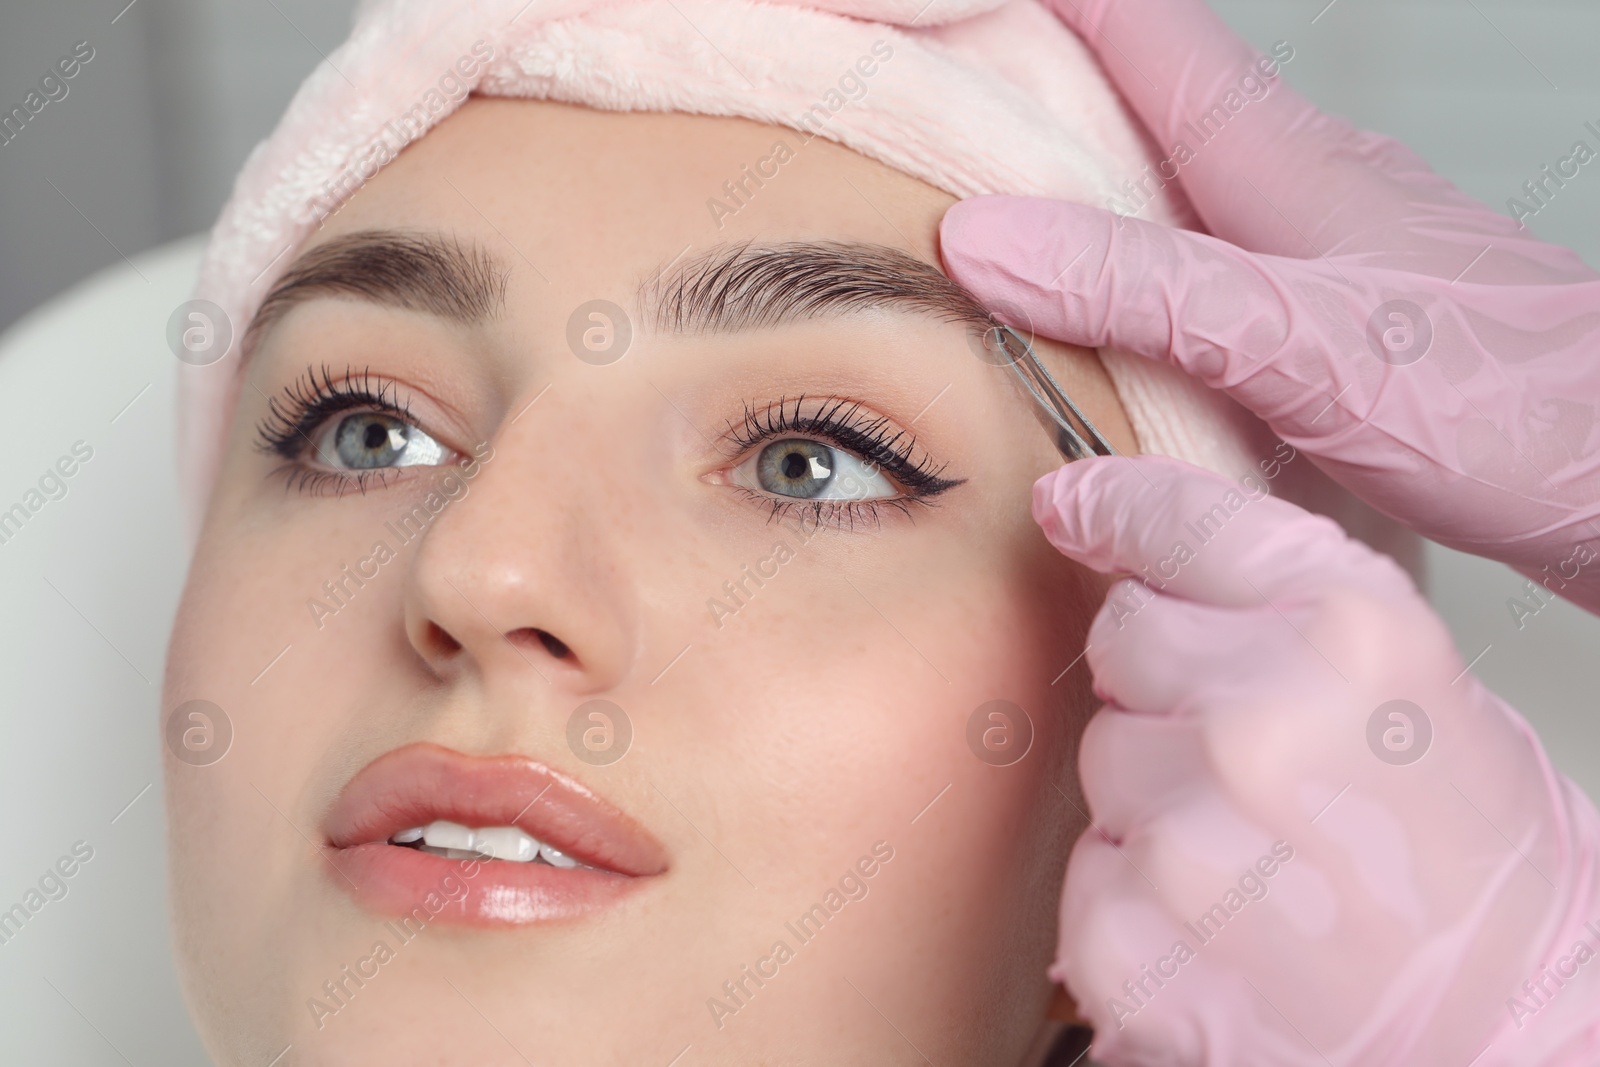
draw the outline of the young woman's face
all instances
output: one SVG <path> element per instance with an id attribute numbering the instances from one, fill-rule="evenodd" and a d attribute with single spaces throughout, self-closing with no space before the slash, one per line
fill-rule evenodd
<path id="1" fill-rule="evenodd" d="M 616 114 L 534 102 L 473 101 L 377 174 L 302 250 L 263 318 L 171 647 L 164 707 L 208 700 L 232 723 L 226 758 L 167 761 L 174 909 L 189 996 L 219 1062 L 323 1064 L 1015 1064 L 1045 1014 L 1056 902 L 1068 847 L 1084 823 L 1072 770 L 1076 738 L 1091 701 L 1078 655 L 1103 584 L 1054 553 L 1029 517 L 1030 483 L 1060 461 L 1016 387 L 885 246 L 932 265 L 946 194 L 831 143 L 744 121 L 668 114 Z M 1093 355 L 1049 347 L 1069 389 L 1124 451 L 1133 441 Z M 835 283 L 870 276 L 887 296 L 865 311 Z M 528 863 L 536 839 L 557 851 Z"/>

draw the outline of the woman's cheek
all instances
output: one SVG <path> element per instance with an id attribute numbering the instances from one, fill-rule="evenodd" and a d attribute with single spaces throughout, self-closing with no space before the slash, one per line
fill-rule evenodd
<path id="1" fill-rule="evenodd" d="M 195 559 L 175 623 L 164 690 L 162 730 L 174 870 L 181 873 L 196 910 L 179 909 L 180 920 L 221 907 L 240 917 L 258 914 L 288 889 L 272 872 L 291 869 L 294 832 L 284 816 L 301 793 L 303 780 L 325 751 L 323 695 L 338 690 L 341 680 L 334 640 L 316 641 L 298 617 L 292 592 L 305 577 L 309 563 L 291 542 L 251 539 L 246 526 L 238 534 L 205 538 Z M 168 720 L 175 715 L 187 719 L 188 738 Z M 321 683 L 305 675 L 322 674 Z M 220 748 L 205 750 L 206 740 Z"/>
<path id="2" fill-rule="evenodd" d="M 996 825 L 1012 826 L 1048 790 L 1052 772 L 1062 770 L 1065 735 L 1075 716 L 1066 711 L 1075 687 L 1049 685 L 1075 653 L 1059 643 L 1061 627 L 1048 616 L 1082 608 L 1081 593 L 1057 556 L 1059 600 L 1030 583 L 981 563 L 941 572 L 938 596 L 928 594 L 919 561 L 905 560 L 903 569 L 850 574 L 833 560 L 797 561 L 792 589 L 770 588 L 709 648 L 702 674 L 718 681 L 697 725 L 752 773 L 749 782 L 723 782 L 730 795 L 769 798 L 773 817 L 804 809 L 806 826 L 792 828 L 824 852 L 938 821 L 940 807 L 961 791 L 957 804 Z M 1013 838 L 986 832 L 980 819 L 961 821 L 946 832 L 972 836 L 972 848 L 988 854 Z"/>

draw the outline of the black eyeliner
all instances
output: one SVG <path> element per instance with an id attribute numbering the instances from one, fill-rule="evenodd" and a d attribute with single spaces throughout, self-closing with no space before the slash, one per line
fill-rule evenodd
<path id="1" fill-rule="evenodd" d="M 311 434 L 333 415 L 350 410 L 374 410 L 410 423 L 409 406 L 396 397 L 394 386 L 385 382 L 373 383 L 370 369 L 364 369 L 358 374 L 347 368 L 345 375 L 337 381 L 327 364 L 319 368 L 310 367 L 278 395 L 268 399 L 268 414 L 257 426 L 257 449 L 292 462 L 300 460 L 313 445 Z"/>
<path id="2" fill-rule="evenodd" d="M 747 403 L 742 424 L 729 427 L 728 440 L 740 452 L 787 434 L 805 434 L 820 438 L 855 454 L 875 469 L 885 472 L 917 499 L 931 498 L 963 483 L 966 479 L 950 479 L 940 476 L 946 465 L 931 466 L 925 453 L 918 459 L 915 436 L 894 427 L 888 418 L 866 410 L 860 402 L 837 397 L 823 398 L 821 407 L 807 415 L 801 408 L 807 397 L 803 394 L 791 401 L 787 397 L 759 410 Z"/>

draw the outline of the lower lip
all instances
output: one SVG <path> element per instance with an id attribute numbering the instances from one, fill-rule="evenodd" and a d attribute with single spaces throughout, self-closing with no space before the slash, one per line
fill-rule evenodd
<path id="1" fill-rule="evenodd" d="M 457 860 L 382 842 L 326 850 L 333 869 L 328 876 L 369 911 L 395 918 L 411 915 L 427 921 L 473 926 L 517 926 L 584 919 L 618 903 L 647 880 L 588 868 L 559 868 L 541 863 Z"/>

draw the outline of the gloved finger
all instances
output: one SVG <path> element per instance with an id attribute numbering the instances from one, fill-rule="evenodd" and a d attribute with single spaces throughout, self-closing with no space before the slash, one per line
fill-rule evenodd
<path id="1" fill-rule="evenodd" d="M 1160 890 L 1119 845 L 1087 828 L 1071 849 L 1059 910 L 1057 957 L 1049 975 L 1069 987 L 1081 1010 L 1092 1007 L 1110 992 L 1104 985 L 1111 974 L 1121 974 L 1152 949 L 1165 950 L 1176 930 Z"/>
<path id="2" fill-rule="evenodd" d="M 1103 708 L 1089 722 L 1079 742 L 1080 782 L 1096 825 L 1118 840 L 1166 811 L 1194 801 L 1197 792 L 1217 787 L 1237 799 L 1261 793 L 1260 785 L 1293 782 L 1311 772 L 1327 750 L 1328 698 L 1317 682 L 1346 686 L 1307 641 L 1305 619 L 1317 611 L 1291 605 L 1287 610 L 1302 618 L 1298 628 L 1269 606 L 1223 608 L 1150 593 L 1137 614 L 1116 614 L 1118 587 L 1114 586 L 1089 632 L 1086 655 Z"/>
<path id="3" fill-rule="evenodd" d="M 1540 448 L 1540 438 L 1512 429 L 1525 421 L 1528 396 L 1522 377 L 1536 366 L 1520 361 L 1493 363 L 1451 388 L 1435 374 L 1386 364 L 1437 335 L 1494 331 L 1544 352 L 1540 390 L 1562 398 L 1587 396 L 1596 372 L 1581 350 L 1592 310 L 1575 315 L 1512 286 L 1454 286 L 1443 279 L 1253 254 L 1216 238 L 1116 215 L 1093 207 L 1042 198 L 993 196 L 958 201 L 941 222 L 941 252 L 951 276 L 1027 330 L 1091 348 L 1109 347 L 1170 363 L 1246 406 L 1294 444 L 1333 439 L 1343 460 L 1372 474 L 1407 473 L 1415 455 L 1445 456 L 1452 467 L 1462 467 L 1454 442 L 1437 440 L 1437 427 L 1490 418 L 1522 443 L 1502 448 L 1503 475 L 1525 495 L 1541 496 L 1557 485 L 1538 474 L 1522 451 Z M 1451 300 L 1470 292 L 1479 316 L 1452 307 Z M 1406 312 L 1394 301 L 1397 292 L 1429 305 Z M 1580 288 L 1568 285 L 1560 295 L 1570 300 Z"/>
<path id="4" fill-rule="evenodd" d="M 1101 833 L 1110 845 L 1121 847 L 1127 837 L 1156 813 L 1170 810 L 1194 799 L 1196 792 L 1206 787 L 1212 777 L 1201 735 L 1204 724 L 1193 718 L 1138 715 L 1108 704 L 1094 714 L 1081 737 L 1078 761 L 1081 786 L 1093 825 L 1086 833 Z"/>
<path id="5" fill-rule="evenodd" d="M 1236 887 L 1241 874 L 1278 845 L 1265 834 L 1246 831 L 1247 845 L 1212 863 L 1189 864 L 1178 853 L 1164 869 L 1128 847 L 1119 847 L 1087 832 L 1076 843 L 1069 863 L 1059 917 L 1057 958 L 1049 973 L 1071 991 L 1081 1012 L 1096 1028 L 1096 1056 L 1113 1063 L 1232 1063 L 1234 1057 L 1206 1055 L 1207 1039 L 1193 1026 L 1215 1020 L 1205 1003 L 1216 990 L 1211 982 L 1226 970 L 1208 973 L 1203 943 L 1183 924 L 1183 918 L 1204 915 L 1220 894 Z"/>
<path id="6" fill-rule="evenodd" d="M 1221 353 L 1240 351 L 1260 363 L 1281 349 L 1296 310 L 1294 289 L 1279 282 L 1256 256 L 1216 238 L 1116 215 L 1097 208 L 1050 199 L 990 195 L 956 202 L 941 221 L 941 249 L 948 272 L 988 305 L 1026 314 L 1028 321 L 1011 323 L 1087 347 L 1113 347 L 1159 360 L 1169 359 L 1203 380 Z"/>
<path id="7" fill-rule="evenodd" d="M 1090 831 L 1103 837 L 1174 906 L 1194 904 L 1181 888 L 1202 872 L 1222 877 L 1259 856 L 1270 827 L 1303 826 L 1310 812 L 1300 810 L 1301 777 L 1314 785 L 1306 793 L 1322 805 L 1346 782 L 1336 781 L 1324 789 L 1313 738 L 1299 746 L 1285 746 L 1275 736 L 1261 744 L 1237 730 L 1213 731 L 1207 719 L 1140 716 L 1109 705 L 1096 714 L 1085 731 L 1079 755 L 1080 783 L 1092 825 Z M 1272 804 L 1260 804 L 1270 787 L 1277 787 Z"/>
<path id="8" fill-rule="evenodd" d="M 1259 679 L 1263 663 L 1281 663 L 1300 651 L 1288 645 L 1295 634 L 1260 600 L 1246 608 L 1218 607 L 1157 593 L 1144 581 L 1129 579 L 1113 584 L 1087 635 L 1085 659 L 1093 675 L 1094 693 L 1102 700 L 1140 716 L 1202 713 L 1218 701 L 1229 699 L 1235 683 Z"/>
<path id="9" fill-rule="evenodd" d="M 1180 924 L 1172 919 L 1155 891 L 1120 853 L 1102 839 L 1087 831 L 1073 848 L 1060 907 L 1057 955 L 1048 975 L 1070 990 L 1081 1014 L 1095 1029 L 1098 1041 L 1113 1036 L 1122 1040 L 1139 1035 L 1122 1028 L 1126 1020 L 1116 1005 L 1129 1003 L 1122 982 L 1144 980 L 1151 989 L 1154 983 L 1143 975 L 1144 966 L 1165 967 L 1168 982 L 1178 976 L 1171 946 L 1184 935 Z M 1172 1042 L 1162 1041 L 1153 1046 L 1168 1053 L 1164 1063 L 1191 1062 L 1171 1059 Z"/>
<path id="10" fill-rule="evenodd" d="M 1056 549 L 1089 567 L 1107 573 L 1123 573 L 1160 583 L 1163 593 L 1225 607 L 1277 607 L 1274 602 L 1338 584 L 1364 589 L 1381 597 L 1405 597 L 1415 591 L 1398 565 L 1347 537 L 1333 521 L 1182 462 L 1161 456 L 1091 458 L 1069 463 L 1035 482 L 1032 514 Z"/>
<path id="11" fill-rule="evenodd" d="M 1444 196 L 1455 192 L 1417 156 L 1395 140 L 1356 130 L 1344 121 L 1322 113 L 1281 79 L 1279 66 L 1294 59 L 1293 42 L 1279 41 L 1263 56 L 1237 36 L 1202 0 L 1049 0 L 1049 6 L 1096 52 L 1111 79 L 1153 135 L 1161 155 L 1160 182 L 1177 180 L 1211 232 L 1257 251 L 1308 259 L 1355 232 L 1369 232 L 1377 220 L 1404 218 L 1421 182 Z M 1505 234 L 1517 228 L 1505 219 Z"/>
<path id="12" fill-rule="evenodd" d="M 978 197 L 953 204 L 941 223 L 941 252 L 951 276 L 1023 328 L 1088 348 L 1110 347 L 1176 365 L 1210 387 L 1227 392 L 1291 443 L 1349 431 L 1353 412 L 1371 413 L 1380 397 L 1388 409 L 1421 410 L 1442 403 L 1433 376 L 1384 374 L 1385 364 L 1368 349 L 1370 319 L 1388 297 L 1355 267 L 1344 267 L 1342 278 L 1329 263 L 1255 255 L 1216 238 L 1129 218 L 1084 205 L 1028 197 Z M 1332 397 L 1340 400 L 1335 418 L 1326 417 Z M 1385 439 L 1390 457 L 1402 454 Z"/>

